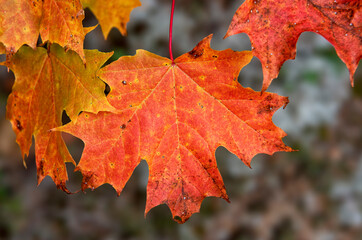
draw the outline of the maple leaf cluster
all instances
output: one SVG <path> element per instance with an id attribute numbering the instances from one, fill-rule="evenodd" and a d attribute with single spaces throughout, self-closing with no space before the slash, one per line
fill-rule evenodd
<path id="1" fill-rule="evenodd" d="M 204 197 L 214 196 L 228 199 L 224 184 L 216 163 L 215 150 L 222 145 L 237 155 L 248 167 L 254 155 L 261 153 L 272 154 L 278 151 L 293 151 L 281 141 L 286 134 L 271 121 L 274 112 L 288 103 L 288 98 L 272 93 L 265 92 L 285 61 L 295 57 L 297 39 L 303 31 L 313 31 L 322 35 L 334 45 L 339 56 L 346 64 L 350 72 L 351 83 L 362 54 L 361 13 L 361 4 L 359 0 L 290 0 L 286 1 L 256 0 L 246 0 L 236 12 L 225 37 L 244 32 L 249 35 L 252 43 L 252 51 L 235 52 L 229 49 L 220 51 L 213 50 L 210 46 L 212 35 L 205 38 L 192 50 L 174 60 L 164 58 L 143 50 L 138 50 L 134 56 L 125 56 L 106 66 L 102 67 L 112 54 L 83 49 L 84 37 L 92 28 L 83 28 L 84 8 L 89 8 L 95 15 L 106 37 L 113 26 L 126 36 L 126 25 L 133 9 L 141 5 L 139 0 L 108 1 L 100 0 L 0 0 L 0 53 L 6 53 L 7 59 L 3 64 L 14 72 L 16 79 L 7 104 L 7 117 L 11 122 L 23 156 L 27 156 L 34 136 L 38 184 L 49 175 L 58 187 L 68 193 L 66 162 L 72 162 L 83 175 L 82 190 L 96 188 L 106 183 L 111 184 L 119 195 L 141 160 L 145 160 L 149 168 L 149 179 L 147 193 L 146 213 L 157 205 L 167 204 L 175 220 L 182 223 L 199 210 Z M 262 93 L 241 86 L 237 81 L 240 70 L 249 63 L 254 54 L 262 63 L 264 77 Z M 76 166 L 61 136 L 61 132 L 67 132 L 81 139 L 86 145 L 80 161 Z M 62 127 L 62 114 L 64 110 L 72 121 Z M 107 96 L 103 93 L 106 82 L 111 90 Z M 43 43 L 37 46 L 39 35 Z"/>

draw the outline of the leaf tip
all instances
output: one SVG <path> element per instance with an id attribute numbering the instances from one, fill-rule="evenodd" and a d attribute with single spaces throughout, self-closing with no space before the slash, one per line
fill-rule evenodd
<path id="1" fill-rule="evenodd" d="M 84 27 L 84 31 L 85 35 L 86 35 L 92 31 L 100 25 L 98 24 L 95 25 L 90 27 Z"/>
<path id="2" fill-rule="evenodd" d="M 351 71 L 349 72 L 350 80 L 351 87 L 354 87 L 354 71 L 349 70 Z"/>
<path id="3" fill-rule="evenodd" d="M 283 109 L 285 109 L 289 103 L 289 99 L 290 98 L 286 97 L 284 99 L 285 104 L 284 102 Z"/>
<path id="4" fill-rule="evenodd" d="M 180 224 L 182 224 L 186 222 L 189 218 L 190 217 L 185 218 L 181 216 L 176 216 L 178 215 L 174 216 L 173 215 L 173 220 Z"/>
<path id="5" fill-rule="evenodd" d="M 68 194 L 74 194 L 68 190 L 66 186 L 65 182 L 61 181 L 63 182 L 61 182 L 57 184 L 57 188 Z"/>
<path id="6" fill-rule="evenodd" d="M 23 156 L 23 165 L 25 169 L 27 169 L 27 165 L 25 160 L 25 156 Z"/>
<path id="7" fill-rule="evenodd" d="M 223 199 L 229 203 L 231 203 L 231 202 L 227 194 L 225 192 L 225 195 L 221 197 L 223 198 Z"/>

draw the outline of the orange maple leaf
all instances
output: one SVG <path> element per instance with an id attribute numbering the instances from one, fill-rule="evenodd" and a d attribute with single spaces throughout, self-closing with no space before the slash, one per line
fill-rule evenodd
<path id="1" fill-rule="evenodd" d="M 86 32 L 84 30 L 82 24 L 84 17 L 84 12 L 81 4 L 79 0 L 46 0 L 42 1 L 22 0 L 0 0 L 0 40 L 5 46 L 8 54 L 14 54 L 24 43 L 35 49 L 39 34 L 43 42 L 55 42 L 63 46 L 75 51 L 84 59 L 83 43 Z"/>
<path id="2" fill-rule="evenodd" d="M 85 55 L 87 62 L 86 69 L 79 55 L 72 51 L 67 52 L 57 44 L 52 44 L 48 50 L 39 47 L 34 50 L 30 47 L 24 46 L 12 57 L 8 66 L 15 73 L 15 82 L 7 103 L 7 117 L 11 122 L 16 135 L 16 140 L 20 147 L 23 156 L 28 155 L 33 135 L 35 140 L 35 148 L 38 177 L 39 184 L 46 175 L 51 176 L 58 187 L 66 191 L 65 183 L 67 179 L 67 174 L 64 162 L 74 162 L 67 149 L 59 132 L 49 132 L 49 130 L 62 125 L 62 113 L 64 109 L 72 120 L 76 120 L 80 111 L 90 111 L 96 113 L 101 110 L 114 110 L 108 102 L 104 93 L 105 84 L 96 78 L 96 72 L 106 61 L 112 53 L 101 53 L 95 50 L 86 50 Z"/>
<path id="3" fill-rule="evenodd" d="M 289 59 L 294 59 L 296 54 L 296 44 L 300 34 L 306 31 L 316 32 L 326 38 L 335 48 L 338 55 L 347 66 L 350 73 L 350 80 L 353 87 L 353 76 L 355 71 L 362 56 L 362 13 L 360 0 L 276 0 L 246 0 L 236 12 L 225 37 L 244 32 L 250 36 L 253 52 L 260 60 L 262 65 L 264 78 L 262 91 L 266 90 L 273 79 L 277 77 L 281 67 L 284 62 Z"/>
<path id="4" fill-rule="evenodd" d="M 114 0 L 80 0 L 84 8 L 89 8 L 94 14 L 98 20 L 102 28 L 105 39 L 106 38 L 113 26 L 119 29 L 122 35 L 126 35 L 127 33 L 126 29 L 126 25 L 130 18 L 131 11 L 136 7 L 141 6 L 141 2 L 138 0 L 124 0 L 120 1 Z"/>
<path id="5" fill-rule="evenodd" d="M 214 196 L 228 199 L 222 178 L 218 170 L 214 152 L 220 146 L 224 146 L 237 155 L 249 167 L 251 159 L 258 153 L 272 154 L 278 151 L 292 151 L 280 140 L 285 136 L 284 132 L 273 124 L 272 116 L 275 111 L 288 103 L 288 99 L 273 93 L 260 94 L 249 88 L 244 88 L 238 83 L 237 78 L 241 68 L 250 62 L 252 55 L 250 51 L 236 52 L 231 50 L 217 51 L 210 48 L 211 35 L 202 41 L 191 51 L 177 58 L 174 63 L 170 60 L 139 49 L 135 56 L 125 56 L 100 70 L 100 78 L 110 85 L 111 91 L 108 96 L 109 102 L 120 111 L 116 113 L 101 112 L 97 114 L 82 113 L 76 123 L 72 122 L 57 129 L 72 134 L 84 141 L 85 147 L 82 157 L 76 169 L 82 171 L 83 177 L 82 189 L 95 188 L 105 183 L 111 184 L 120 194 L 133 171 L 142 159 L 147 161 L 149 168 L 149 180 L 147 190 L 147 200 L 145 214 L 154 207 L 160 204 L 167 204 L 175 220 L 183 224 L 193 213 L 198 212 L 202 201 L 205 197 Z"/>

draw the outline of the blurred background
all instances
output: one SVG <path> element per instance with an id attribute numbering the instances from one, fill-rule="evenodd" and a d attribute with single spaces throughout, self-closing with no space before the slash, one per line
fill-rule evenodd
<path id="1" fill-rule="evenodd" d="M 299 151 L 291 153 L 277 153 L 272 156 L 261 154 L 254 157 L 251 170 L 222 146 L 216 152 L 217 160 L 231 203 L 215 198 L 204 199 L 200 213 L 193 215 L 185 224 L 180 225 L 173 221 L 169 209 L 164 205 L 156 207 L 144 218 L 148 172 L 147 164 L 143 162 L 138 166 L 119 198 L 109 184 L 92 191 L 68 195 L 57 189 L 49 176 L 37 187 L 34 148 L 26 161 L 29 168 L 23 168 L 20 150 L 15 141 L 15 135 L 5 117 L 7 97 L 11 91 L 15 76 L 4 67 L 0 65 L 0 239 L 222 239 L 275 239 L 279 240 L 308 239 L 328 240 L 341 239 L 362 239 L 362 70 L 360 65 L 355 76 L 355 88 L 350 87 L 347 69 L 337 56 L 333 47 L 322 37 L 314 33 L 307 32 L 302 34 L 298 42 L 296 60 L 285 62 L 278 79 L 273 82 L 268 90 L 289 97 L 290 103 L 286 109 L 277 111 L 272 121 L 289 135 L 283 141 Z M 248 35 L 242 34 L 223 39 L 234 13 L 243 1 L 229 0 L 176 0 L 173 49 L 175 57 L 191 50 L 202 39 L 213 32 L 212 48 L 216 49 L 251 50 Z M 123 55 L 132 55 L 141 48 L 168 58 L 168 31 L 171 0 L 141 0 L 143 5 L 132 12 L 127 37 L 122 37 L 118 30 L 113 29 L 107 39 L 104 39 L 99 26 L 86 37 L 85 48 L 103 51 L 115 51 L 112 61 Z M 260 61 L 255 58 L 241 72 L 239 80 L 242 85 L 260 91 L 262 82 L 262 73 Z M 78 163 L 83 149 L 83 142 L 69 135 L 63 135 L 71 153 Z M 74 173 L 74 166 L 67 164 L 70 180 L 67 185 L 70 190 L 77 191 L 81 184 L 81 176 L 79 172 Z M 97 21 L 90 11 L 86 10 L 85 26 L 96 25 Z"/>

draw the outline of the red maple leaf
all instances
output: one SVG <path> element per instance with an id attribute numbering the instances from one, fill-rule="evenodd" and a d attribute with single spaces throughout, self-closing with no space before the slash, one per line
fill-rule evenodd
<path id="1" fill-rule="evenodd" d="M 306 31 L 316 32 L 326 38 L 335 48 L 338 55 L 347 66 L 349 70 L 351 83 L 353 86 L 353 76 L 355 71 L 362 56 L 362 21 L 361 0 L 247 0 L 240 7 L 235 14 L 225 37 L 244 32 L 248 34 L 250 38 L 254 55 L 259 58 L 262 64 L 264 78 L 262 91 L 266 90 L 273 79 L 277 77 L 282 64 L 289 59 L 294 59 L 296 54 L 296 44 L 300 34 Z"/>
<path id="2" fill-rule="evenodd" d="M 292 151 L 281 140 L 286 134 L 272 123 L 272 116 L 275 111 L 288 103 L 288 99 L 273 93 L 260 94 L 249 88 L 244 88 L 238 83 L 237 78 L 240 71 L 252 58 L 251 51 L 237 52 L 231 50 L 217 51 L 210 48 L 211 35 L 202 41 L 191 51 L 177 58 L 174 63 L 170 60 L 139 49 L 135 56 L 125 56 L 100 70 L 100 78 L 110 85 L 111 89 L 108 99 L 113 106 L 118 109 L 119 113 L 101 112 L 97 114 L 82 113 L 76 123 L 72 122 L 57 129 L 77 136 L 85 142 L 85 148 L 77 169 L 84 175 L 82 189 L 95 188 L 105 183 L 111 184 L 120 194 L 135 168 L 143 158 L 147 161 L 149 168 L 149 180 L 147 190 L 146 214 L 151 209 L 160 204 L 168 204 L 174 218 L 178 222 L 185 222 L 193 213 L 198 212 L 202 201 L 205 197 L 212 196 L 228 199 L 222 178 L 218 170 L 214 152 L 220 146 L 224 146 L 237 155 L 249 167 L 251 159 L 258 153 L 272 154 L 278 151 Z"/>

